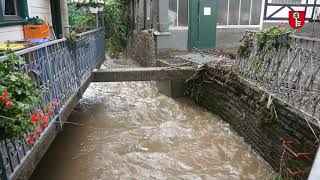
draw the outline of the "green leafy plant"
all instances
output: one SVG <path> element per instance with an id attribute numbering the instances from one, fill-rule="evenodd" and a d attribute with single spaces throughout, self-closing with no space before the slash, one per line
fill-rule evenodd
<path id="1" fill-rule="evenodd" d="M 120 53 L 124 51 L 124 50 L 127 45 L 129 24 L 128 13 L 128 9 L 126 5 L 127 4 L 124 4 L 122 0 L 107 0 L 105 9 L 106 7 L 105 24 L 106 30 L 107 50 L 108 54 L 112 57 L 115 58 L 119 57 Z"/>
<path id="2" fill-rule="evenodd" d="M 265 47 L 269 50 L 273 49 L 274 48 L 278 49 L 279 46 L 281 42 L 279 42 L 279 37 L 284 36 L 288 36 L 293 33 L 290 31 L 285 27 L 281 25 L 276 25 L 278 26 L 272 26 L 271 28 L 265 29 L 257 33 L 257 43 L 260 50 L 264 48 Z"/>
<path id="3" fill-rule="evenodd" d="M 239 57 L 244 58 L 248 58 L 250 55 L 252 49 L 251 48 L 253 47 L 254 37 L 254 33 L 250 32 L 248 32 L 241 38 L 240 42 L 240 46 L 238 50 L 238 53 Z"/>
<path id="4" fill-rule="evenodd" d="M 77 3 L 75 4 L 69 3 L 69 18 L 72 23 L 79 29 L 79 27 L 84 28 L 91 27 L 95 27 L 96 23 L 96 19 L 94 15 L 87 11 L 83 11 L 78 8 L 82 7 L 97 6 L 105 5 L 106 12 L 108 12 L 104 14 L 104 23 L 106 34 L 107 52 L 111 57 L 115 58 L 119 57 L 120 53 L 124 51 L 127 45 L 129 25 L 128 8 L 126 4 L 121 0 L 106 0 L 105 3 L 97 3 L 97 1 L 91 1 L 88 3 Z"/>
<path id="5" fill-rule="evenodd" d="M 95 26 L 95 16 L 86 10 L 79 9 L 82 7 L 87 7 L 87 5 L 83 3 L 68 3 L 69 21 L 71 26 L 72 26 L 71 28 L 75 27 L 75 28 L 83 31 L 86 28 Z"/>
<path id="6" fill-rule="evenodd" d="M 87 28 L 88 27 L 95 27 L 95 16 L 89 12 L 86 12 L 82 13 L 78 16 L 75 17 L 75 25 L 77 25 L 81 27 Z"/>
<path id="7" fill-rule="evenodd" d="M 25 134 L 33 131 L 34 127 L 32 123 L 28 114 L 34 107 L 37 102 L 38 104 L 41 100 L 40 96 L 41 92 L 37 88 L 36 84 L 33 82 L 29 76 L 20 70 L 19 66 L 24 66 L 25 62 L 19 56 L 12 54 L 7 54 L 8 60 L 0 62 L 0 128 L 0 139 L 11 138 L 18 139 L 22 139 Z"/>
<path id="8" fill-rule="evenodd" d="M 85 32 L 86 28 L 82 27 L 78 25 L 75 25 L 70 27 L 70 31 L 73 31 L 77 34 Z"/>
<path id="9" fill-rule="evenodd" d="M 26 23 L 26 24 L 33 25 L 41 25 L 45 23 L 45 21 L 37 16 L 35 17 L 29 18 L 31 17 L 27 18 Z"/>
<path id="10" fill-rule="evenodd" d="M 75 31 L 71 31 L 66 37 L 68 42 L 71 43 L 75 43 L 77 39 L 77 35 Z"/>

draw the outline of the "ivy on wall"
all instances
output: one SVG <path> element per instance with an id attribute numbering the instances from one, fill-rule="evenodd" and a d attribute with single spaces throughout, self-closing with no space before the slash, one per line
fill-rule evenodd
<path id="1" fill-rule="evenodd" d="M 100 18 L 102 15 L 104 20 L 104 25 L 106 33 L 106 38 L 107 52 L 111 57 L 115 58 L 119 57 L 120 53 L 124 51 L 127 45 L 129 25 L 128 9 L 127 5 L 124 1 L 120 0 L 105 0 L 104 13 L 99 13 Z M 95 27 L 96 25 L 95 15 L 91 14 L 88 10 L 88 4 L 69 3 L 69 19 L 70 23 L 73 27 L 73 30 L 79 33 L 83 31 L 89 27 Z"/>
<path id="2" fill-rule="evenodd" d="M 87 9 L 76 7 L 78 6 L 74 3 L 70 3 L 68 4 L 69 14 L 69 22 L 71 26 L 80 26 L 84 28 L 89 27 L 94 27 L 95 25 L 95 16 L 86 10 Z"/>
<path id="3" fill-rule="evenodd" d="M 128 34 L 129 27 L 128 8 L 126 4 L 121 0 L 106 0 L 106 5 L 105 10 L 106 8 L 105 23 L 106 33 L 107 47 L 107 51 L 110 56 L 115 58 L 119 57 L 120 53 L 124 51 L 125 47 L 127 46 Z"/>

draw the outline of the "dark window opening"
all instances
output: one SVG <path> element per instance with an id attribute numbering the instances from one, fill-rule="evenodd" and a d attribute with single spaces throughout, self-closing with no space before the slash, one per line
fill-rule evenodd
<path id="1" fill-rule="evenodd" d="M 2 11 L 4 16 L 17 16 L 18 14 L 18 8 L 17 10 L 18 5 L 18 1 L 16 0 L 1 0 L 2 7 Z"/>

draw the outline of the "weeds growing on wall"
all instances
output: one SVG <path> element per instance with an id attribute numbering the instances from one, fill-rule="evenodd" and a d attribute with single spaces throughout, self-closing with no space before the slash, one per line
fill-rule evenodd
<path id="1" fill-rule="evenodd" d="M 119 57 L 120 53 L 123 52 L 127 44 L 128 36 L 129 23 L 128 16 L 128 9 L 126 5 L 127 4 L 124 4 L 122 0 L 106 0 L 106 5 L 105 10 L 106 8 L 105 21 L 106 34 L 107 46 L 107 51 L 110 57 L 116 58 Z"/>
<path id="2" fill-rule="evenodd" d="M 238 50 L 238 54 L 240 58 L 250 58 L 259 62 L 264 59 L 268 52 L 273 51 L 277 51 L 280 49 L 279 48 L 287 46 L 287 49 L 291 47 L 292 42 L 289 36 L 293 34 L 293 32 L 289 31 L 290 30 L 280 24 L 258 32 L 248 32 L 244 35 L 240 41 L 240 46 Z M 259 66 L 259 63 L 255 64 Z"/>
<path id="3" fill-rule="evenodd" d="M 240 46 L 238 50 L 238 53 L 239 57 L 244 58 L 248 58 L 250 55 L 252 48 L 254 45 L 254 40 L 255 34 L 251 32 L 247 32 L 241 39 L 240 42 Z"/>
<path id="4" fill-rule="evenodd" d="M 273 49 L 274 48 L 278 49 L 279 46 L 281 42 L 279 41 L 279 37 L 286 36 L 288 36 L 292 34 L 292 32 L 282 25 L 278 25 L 267 29 L 265 29 L 257 33 L 257 44 L 260 50 L 264 48 L 265 47 L 269 50 Z"/>

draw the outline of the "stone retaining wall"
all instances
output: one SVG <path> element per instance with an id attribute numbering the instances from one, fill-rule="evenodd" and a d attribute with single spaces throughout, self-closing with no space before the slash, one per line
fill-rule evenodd
<path id="1" fill-rule="evenodd" d="M 131 48 L 131 55 L 134 60 L 138 62 L 141 66 L 150 67 L 155 66 L 156 62 L 156 60 L 155 53 L 156 55 L 155 48 L 155 44 L 153 30 L 143 30 L 138 34 L 136 39 L 135 42 L 132 43 Z"/>
<path id="2" fill-rule="evenodd" d="M 297 142 L 297 148 L 305 148 L 305 150 L 313 153 L 310 157 L 311 161 L 304 158 L 296 158 L 297 162 L 299 168 L 307 169 L 304 178 L 308 175 L 317 146 L 315 137 L 309 127 L 303 114 L 298 113 L 296 109 L 290 107 L 280 100 L 273 99 L 274 108 L 268 109 L 267 105 L 269 94 L 259 89 L 248 82 L 227 70 L 218 66 L 214 67 L 205 66 L 194 75 L 192 79 L 188 80 L 187 85 L 188 86 L 187 93 L 190 96 L 201 105 L 210 111 L 222 117 L 240 136 L 244 137 L 245 141 L 273 167 L 277 171 L 279 171 L 280 162 L 284 149 L 281 143 L 286 140 L 293 140 Z M 319 127 L 311 123 L 312 126 L 319 138 L 320 131 Z M 289 156 L 290 153 L 285 153 Z"/>

